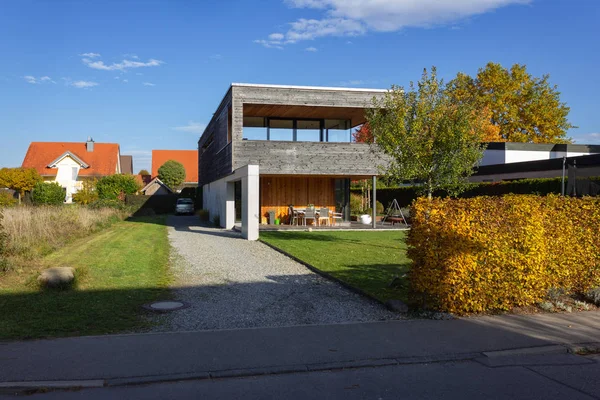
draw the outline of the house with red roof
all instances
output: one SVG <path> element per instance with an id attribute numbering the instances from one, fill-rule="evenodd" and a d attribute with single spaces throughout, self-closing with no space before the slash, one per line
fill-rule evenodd
<path id="1" fill-rule="evenodd" d="M 158 169 L 166 162 L 170 160 L 175 160 L 183 165 L 186 173 L 186 176 L 183 185 L 185 187 L 196 187 L 198 183 L 198 150 L 152 150 L 152 178 L 158 177 Z"/>
<path id="2" fill-rule="evenodd" d="M 58 182 L 66 191 L 65 202 L 72 203 L 72 197 L 82 186 L 82 182 L 87 179 L 92 179 L 115 174 L 123 173 L 122 164 L 122 158 L 119 145 L 114 143 L 96 143 L 90 138 L 85 142 L 31 142 L 22 164 L 22 168 L 35 168 L 46 182 Z"/>

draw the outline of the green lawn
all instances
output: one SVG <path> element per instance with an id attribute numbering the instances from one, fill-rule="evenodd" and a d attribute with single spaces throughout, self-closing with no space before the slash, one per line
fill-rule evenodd
<path id="1" fill-rule="evenodd" d="M 114 333 L 145 328 L 149 324 L 140 306 L 155 299 L 168 297 L 169 271 L 169 246 L 164 217 L 132 218 L 119 223 L 103 231 L 72 243 L 42 259 L 35 269 L 22 271 L 18 279 L 9 279 L 0 286 L 0 339 L 17 339 Z M 61 291 L 39 289 L 36 280 L 39 269 L 51 266 L 70 266 L 76 269 L 76 283 L 74 289 Z"/>
<path id="2" fill-rule="evenodd" d="M 398 299 L 406 301 L 407 294 L 405 281 L 402 288 L 390 288 L 389 284 L 395 276 L 401 276 L 408 271 L 410 262 L 406 255 L 405 232 L 401 231 L 366 232 L 362 231 L 354 232 L 350 231 L 338 232 L 278 232 L 260 232 L 261 240 L 274 246 L 300 259 L 314 267 L 331 275 L 351 285 L 384 302 L 390 299 Z"/>

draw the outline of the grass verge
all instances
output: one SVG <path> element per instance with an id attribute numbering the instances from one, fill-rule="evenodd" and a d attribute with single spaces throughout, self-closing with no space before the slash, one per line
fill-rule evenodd
<path id="1" fill-rule="evenodd" d="M 169 271 L 169 246 L 164 216 L 134 218 L 117 223 L 105 230 L 75 241 L 38 261 L 36 265 L 18 273 L 6 275 L 0 283 L 0 339 L 17 339 L 102 334 L 139 330 L 148 327 L 149 322 L 140 306 L 145 303 L 168 297 Z M 61 291 L 39 289 L 36 280 L 40 270 L 52 266 L 70 266 L 76 269 L 76 282 L 73 289 Z"/>
<path id="2" fill-rule="evenodd" d="M 407 290 L 408 282 L 403 281 L 401 287 L 389 287 L 394 277 L 400 277 L 407 272 L 411 262 L 406 256 L 405 232 L 401 231 L 367 232 L 295 232 L 272 232 L 260 232 L 261 240 L 352 286 L 383 302 L 392 299 L 407 300 Z"/>

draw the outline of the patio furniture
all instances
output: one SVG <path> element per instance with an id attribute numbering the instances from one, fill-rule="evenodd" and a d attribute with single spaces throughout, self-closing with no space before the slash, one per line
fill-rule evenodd
<path id="1" fill-rule="evenodd" d="M 330 222 L 329 209 L 327 208 L 321 208 L 319 213 L 318 222 L 319 226 L 321 226 L 321 222 L 324 220 L 325 221 L 327 226 L 330 226 Z"/>
<path id="2" fill-rule="evenodd" d="M 314 208 L 307 208 L 304 212 L 303 218 L 304 224 L 306 227 L 307 220 L 313 220 L 313 224 L 316 225 L 317 221 L 317 218 L 316 213 Z"/>
<path id="3" fill-rule="evenodd" d="M 290 221 L 290 225 L 298 225 L 299 223 L 299 219 L 302 219 L 302 215 L 298 210 L 294 209 L 294 207 L 290 205 L 289 208 L 289 212 L 288 210 Z"/>
<path id="4" fill-rule="evenodd" d="M 341 222 L 343 222 L 343 213 L 333 212 L 331 216 L 333 223 L 334 227 L 336 219 L 339 219 L 341 224 Z"/>

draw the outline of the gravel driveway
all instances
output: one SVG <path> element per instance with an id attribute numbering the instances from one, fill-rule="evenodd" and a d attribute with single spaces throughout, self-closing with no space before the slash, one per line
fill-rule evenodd
<path id="1" fill-rule="evenodd" d="M 173 260 L 175 278 L 174 289 L 174 298 L 188 302 L 191 307 L 166 314 L 166 325 L 158 330 L 194 330 L 286 326 L 400 319 L 400 315 L 389 311 L 382 306 L 312 272 L 302 265 L 275 251 L 262 243 L 243 240 L 237 232 L 199 226 L 197 217 L 179 217 L 173 216 L 168 219 L 169 239 L 176 253 Z"/>

